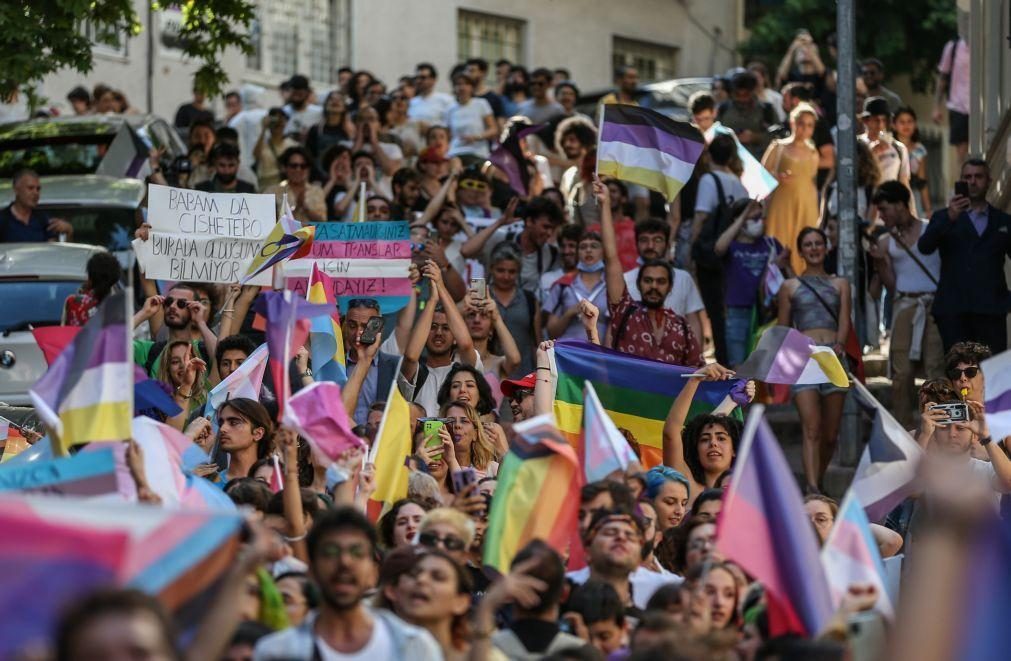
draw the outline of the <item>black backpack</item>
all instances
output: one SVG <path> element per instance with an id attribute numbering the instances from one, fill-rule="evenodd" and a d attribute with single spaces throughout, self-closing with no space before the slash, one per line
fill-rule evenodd
<path id="1" fill-rule="evenodd" d="M 715 210 L 707 218 L 691 248 L 691 255 L 697 269 L 708 271 L 723 271 L 723 261 L 715 252 L 715 245 L 718 239 L 733 222 L 731 211 L 731 206 L 727 201 L 720 178 L 714 173 L 709 173 L 715 183 L 718 200 L 718 204 Z"/>

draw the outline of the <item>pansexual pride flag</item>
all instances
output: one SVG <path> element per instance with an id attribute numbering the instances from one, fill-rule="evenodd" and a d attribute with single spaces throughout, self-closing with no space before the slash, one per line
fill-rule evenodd
<path id="1" fill-rule="evenodd" d="M 35 409 L 54 435 L 54 448 L 58 454 L 65 454 L 72 445 L 98 441 L 120 441 L 130 437 L 133 412 L 134 367 L 132 357 L 131 335 L 128 324 L 133 314 L 129 309 L 131 293 L 127 290 L 110 294 L 100 305 L 95 314 L 53 362 L 46 373 L 29 392 Z"/>
<path id="2" fill-rule="evenodd" d="M 764 418 L 764 406 L 753 405 L 747 418 L 735 467 L 718 522 L 717 547 L 726 558 L 737 563 L 764 586 L 769 607 L 769 624 L 772 637 L 793 632 L 805 636 L 815 636 L 831 618 L 833 611 L 829 588 L 820 562 L 818 542 L 813 527 L 809 524 L 800 491 L 778 442 Z"/>
<path id="3" fill-rule="evenodd" d="M 581 479 L 579 461 L 574 450 L 559 433 L 548 415 L 542 415 L 514 425 L 515 437 L 499 469 L 496 495 L 492 502 L 484 544 L 484 565 L 502 574 L 508 573 L 510 564 L 518 551 L 530 541 L 541 538 L 564 556 L 576 529 Z"/>
<path id="4" fill-rule="evenodd" d="M 558 428 L 574 448 L 579 448 L 584 416 L 584 384 L 590 381 L 603 408 L 617 427 L 628 429 L 640 445 L 643 464 L 649 467 L 662 463 L 662 434 L 664 423 L 673 401 L 686 383 L 683 374 L 695 373 L 695 368 L 681 367 L 608 349 L 577 340 L 560 340 L 555 343 L 553 351 L 558 374 L 554 405 Z M 747 399 L 738 399 L 737 394 L 743 395 L 743 382 L 725 381 L 721 382 L 702 382 L 690 408 L 689 418 L 712 411 L 729 395 L 734 394 L 739 403 Z"/>
<path id="5" fill-rule="evenodd" d="M 313 263 L 312 271 L 307 288 L 306 298 L 310 303 L 327 304 L 331 309 L 330 313 L 313 317 L 310 321 L 310 348 L 313 371 L 316 381 L 330 381 L 342 385 L 347 382 L 346 363 L 346 355 L 332 278 L 320 270 L 317 263 Z"/>
<path id="6" fill-rule="evenodd" d="M 597 155 L 597 173 L 601 176 L 610 176 L 660 192 L 669 202 L 673 201 L 690 177 L 705 146 L 705 141 L 701 133 L 689 123 L 676 121 L 649 109 L 623 104 L 603 104 Z"/>

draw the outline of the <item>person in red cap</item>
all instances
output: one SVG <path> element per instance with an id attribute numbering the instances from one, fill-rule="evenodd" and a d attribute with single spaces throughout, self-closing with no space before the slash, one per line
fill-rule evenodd
<path id="1" fill-rule="evenodd" d="M 510 407 L 514 421 L 518 422 L 535 416 L 534 403 L 534 391 L 537 373 L 535 371 L 519 379 L 506 379 L 501 384 L 501 392 L 509 399 Z"/>

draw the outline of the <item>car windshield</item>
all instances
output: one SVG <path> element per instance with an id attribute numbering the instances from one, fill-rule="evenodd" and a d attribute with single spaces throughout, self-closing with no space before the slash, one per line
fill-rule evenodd
<path id="1" fill-rule="evenodd" d="M 74 229 L 73 242 L 101 246 L 112 252 L 130 250 L 133 230 L 135 226 L 135 211 L 131 209 L 107 207 L 46 207 L 42 210 L 52 218 L 61 218 L 70 222 Z"/>
<path id="2" fill-rule="evenodd" d="M 97 122 L 82 122 L 68 123 L 52 122 L 38 123 L 30 122 L 0 131 L 0 178 L 11 178 L 16 170 L 28 167 L 43 175 L 71 175 L 95 173 L 116 135 L 116 127 L 107 123 Z"/>
<path id="3" fill-rule="evenodd" d="M 23 327 L 26 322 L 35 326 L 52 325 L 60 325 L 64 303 L 68 295 L 76 293 L 82 284 L 80 281 L 44 281 L 0 280 L 0 300 L 4 301 L 4 314 L 0 316 L 0 333 L 10 328 Z"/>

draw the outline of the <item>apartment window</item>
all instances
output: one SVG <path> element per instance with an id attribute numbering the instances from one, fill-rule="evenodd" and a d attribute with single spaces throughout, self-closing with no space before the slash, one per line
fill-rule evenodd
<path id="1" fill-rule="evenodd" d="M 250 34 L 253 50 L 246 58 L 246 65 L 249 70 L 280 77 L 288 77 L 295 73 L 306 75 L 317 84 L 329 84 L 335 80 L 335 69 L 345 46 L 340 40 L 338 29 L 342 8 L 350 0 L 260 0 L 255 18 L 250 27 Z"/>
<path id="2" fill-rule="evenodd" d="M 480 57 L 492 62 L 503 58 L 515 63 L 524 62 L 524 36 L 525 22 L 520 20 L 464 10 L 458 12 L 458 60 L 463 61 L 472 57 Z"/>
<path id="3" fill-rule="evenodd" d="M 677 48 L 665 45 L 614 36 L 613 40 L 612 61 L 614 68 L 625 66 L 636 67 L 641 82 L 650 82 L 675 78 Z"/>
<path id="4" fill-rule="evenodd" d="M 90 22 L 84 22 L 82 32 L 93 43 L 93 49 L 98 52 L 126 57 L 128 36 L 126 31 L 113 26 L 97 26 Z"/>

